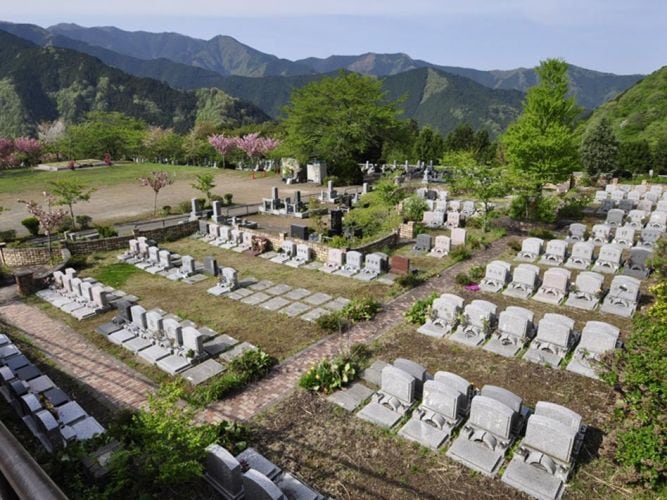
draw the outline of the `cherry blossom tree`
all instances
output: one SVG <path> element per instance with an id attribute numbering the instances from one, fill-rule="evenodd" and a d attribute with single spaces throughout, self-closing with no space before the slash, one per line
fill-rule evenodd
<path id="1" fill-rule="evenodd" d="M 174 179 L 167 171 L 153 171 L 149 176 L 140 178 L 139 180 L 142 186 L 150 187 L 154 192 L 154 216 L 157 216 L 157 201 L 159 192 L 165 187 L 174 183 Z"/>
<path id="2" fill-rule="evenodd" d="M 223 160 L 223 168 L 225 165 L 226 155 L 230 153 L 234 150 L 238 148 L 239 139 L 232 137 L 225 137 L 223 133 L 219 135 L 212 135 L 208 137 L 208 141 L 211 146 L 222 156 Z"/>
<path id="3" fill-rule="evenodd" d="M 47 192 L 42 192 L 45 199 L 45 207 L 32 200 L 17 200 L 21 203 L 25 204 L 27 211 L 37 219 L 43 232 L 47 235 L 49 253 L 50 257 L 52 252 L 51 237 L 67 216 L 67 211 L 61 208 L 52 208 L 55 204 L 55 198 Z"/>
<path id="4" fill-rule="evenodd" d="M 251 133 L 253 134 L 248 134 L 242 137 L 237 140 L 237 147 L 245 153 L 251 161 L 257 160 L 274 150 L 280 143 L 278 139 L 261 137 L 258 133 Z"/>
<path id="5" fill-rule="evenodd" d="M 42 144 L 39 140 L 28 137 L 19 137 L 14 140 L 14 148 L 23 162 L 29 165 L 33 165 L 37 163 L 42 150 Z"/>

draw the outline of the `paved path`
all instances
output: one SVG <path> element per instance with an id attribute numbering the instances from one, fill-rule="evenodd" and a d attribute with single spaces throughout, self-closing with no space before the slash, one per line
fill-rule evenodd
<path id="1" fill-rule="evenodd" d="M 454 284 L 455 276 L 473 266 L 487 263 L 500 255 L 505 250 L 508 237 L 495 241 L 491 247 L 476 254 L 472 259 L 458 263 L 442 272 L 440 276 L 432 279 L 423 285 L 407 292 L 388 303 L 372 322 L 359 323 L 343 336 L 331 336 L 326 338 L 283 362 L 269 376 L 254 384 L 235 396 L 212 404 L 200 414 L 200 420 L 215 422 L 225 419 L 248 420 L 263 410 L 285 398 L 294 390 L 301 374 L 316 362 L 335 355 L 345 350 L 351 343 L 370 342 L 403 320 L 403 314 L 416 300 L 427 296 L 434 292 L 444 293 Z"/>
<path id="2" fill-rule="evenodd" d="M 136 409 L 145 404 L 148 395 L 155 390 L 156 386 L 146 378 L 92 344 L 61 321 L 51 318 L 38 309 L 13 299 L 10 289 L 3 289 L 0 293 L 0 320 L 25 332 L 30 338 L 34 346 L 56 363 L 58 367 L 91 389 L 91 394 L 107 406 L 118 408 Z"/>

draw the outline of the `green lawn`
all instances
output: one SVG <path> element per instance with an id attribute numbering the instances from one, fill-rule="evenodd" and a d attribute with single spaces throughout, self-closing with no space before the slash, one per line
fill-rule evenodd
<path id="1" fill-rule="evenodd" d="M 148 175 L 153 170 L 165 170 L 169 172 L 178 180 L 187 180 L 194 179 L 197 174 L 211 170 L 204 167 L 164 165 L 149 163 L 139 164 L 115 165 L 110 167 L 92 168 L 54 172 L 23 169 L 0 171 L 0 194 L 48 190 L 50 182 L 57 180 L 76 180 L 90 187 L 96 188 L 107 187 L 113 185 L 136 182 L 137 178 Z M 224 170 L 226 174 L 236 172 L 232 170 Z M 239 175 L 248 175 L 239 171 Z M 220 169 L 214 172 L 222 172 Z"/>

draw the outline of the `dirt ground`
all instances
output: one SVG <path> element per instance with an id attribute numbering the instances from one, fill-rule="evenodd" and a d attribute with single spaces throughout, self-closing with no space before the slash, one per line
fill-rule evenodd
<path id="1" fill-rule="evenodd" d="M 135 181 L 100 188 L 95 191 L 89 202 L 77 204 L 75 208 L 75 214 L 85 214 L 91 216 L 96 223 L 120 222 L 126 220 L 134 220 L 152 215 L 153 205 L 153 192 Z M 226 193 L 233 193 L 235 203 L 245 204 L 258 203 L 264 198 L 271 197 L 271 186 L 278 186 L 280 197 L 290 197 L 298 189 L 304 196 L 310 193 L 319 193 L 322 187 L 311 184 L 298 184 L 288 186 L 282 183 L 279 176 L 271 174 L 258 174 L 254 180 L 250 173 L 221 170 L 216 175 L 216 186 L 212 192 L 221 196 Z M 30 190 L 18 193 L 0 193 L 0 206 L 8 209 L 0 214 L 0 229 L 15 229 L 20 234 L 27 233 L 19 221 L 28 216 L 23 205 L 17 202 L 18 198 L 39 200 L 43 197 L 41 191 Z M 177 181 L 160 192 L 158 200 L 158 208 L 168 205 L 173 207 L 194 197 L 201 197 L 201 193 L 191 187 L 192 180 L 177 180 Z"/>

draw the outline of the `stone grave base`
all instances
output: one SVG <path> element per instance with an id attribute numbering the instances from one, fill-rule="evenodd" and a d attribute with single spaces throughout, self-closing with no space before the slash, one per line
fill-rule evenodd
<path id="1" fill-rule="evenodd" d="M 340 406 L 350 412 L 354 411 L 362 402 L 366 400 L 372 395 L 374 391 L 360 383 L 355 383 L 350 386 L 341 390 L 335 392 L 326 398 L 327 400 Z"/>

